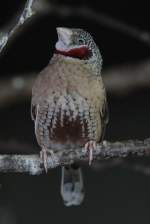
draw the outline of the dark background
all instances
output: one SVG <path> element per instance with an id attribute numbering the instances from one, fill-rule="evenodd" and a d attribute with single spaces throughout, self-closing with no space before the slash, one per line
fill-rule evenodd
<path id="1" fill-rule="evenodd" d="M 86 192 L 86 197 L 84 203 L 79 207 L 75 207 L 67 208 L 63 206 L 59 192 L 60 188 L 60 169 L 50 170 L 48 175 L 44 174 L 37 176 L 31 176 L 23 174 L 0 174 L 0 181 L 1 185 L 0 194 L 0 224 L 15 224 L 66 223 L 123 223 L 150 223 L 150 177 L 123 167 L 118 165 L 117 167 L 107 168 L 102 171 L 95 171 L 88 167 L 84 167 L 84 171 Z M 27 74 L 33 72 L 38 72 L 46 66 L 52 55 L 55 43 L 57 39 L 56 30 L 57 26 L 77 27 L 84 28 L 92 34 L 102 53 L 104 62 L 104 69 L 116 65 L 132 63 L 137 63 L 149 58 L 150 51 L 150 47 L 132 37 L 99 24 L 89 18 L 83 18 L 73 15 L 68 18 L 60 17 L 54 13 L 48 13 L 38 17 L 24 27 L 18 35 L 10 41 L 0 58 L 0 79 L 12 77 L 15 75 Z M 108 98 L 110 115 L 110 121 L 107 130 L 106 139 L 113 141 L 127 139 L 143 139 L 149 137 L 150 129 L 150 107 L 149 105 L 150 89 L 139 89 L 139 90 L 121 97 L 108 94 Z M 82 3 L 87 5 L 99 13 L 104 13 L 128 24 L 136 27 L 142 30 L 150 30 L 149 20 L 150 20 L 148 1 L 137 2 L 125 1 L 116 2 L 112 1 L 54 1 L 50 1 L 59 4 L 59 2 L 74 6 L 78 6 Z M 20 142 L 27 143 L 38 147 L 35 140 L 33 124 L 30 117 L 30 99 L 27 99 L 22 102 L 12 105 L 0 109 L 0 139 L 4 141 L 16 140 Z M 14 24 L 16 20 L 15 15 L 21 11 L 24 5 L 25 1 L 7 0 L 0 5 L 0 28 L 4 29 L 8 23 Z M 150 159 L 146 158 L 138 159 L 132 158 L 128 158 L 128 163 L 133 164 L 138 163 L 150 165 Z"/>

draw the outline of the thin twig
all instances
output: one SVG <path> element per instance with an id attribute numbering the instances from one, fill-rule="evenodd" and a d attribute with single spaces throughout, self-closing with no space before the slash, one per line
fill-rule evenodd
<path id="1" fill-rule="evenodd" d="M 129 155 L 138 156 L 150 156 L 150 139 L 146 139 L 143 141 L 136 140 L 134 141 L 132 140 L 120 142 L 115 142 L 113 143 L 104 141 L 103 144 L 98 144 L 96 148 L 93 152 L 94 161 L 95 160 L 100 160 L 114 158 L 123 158 Z M 10 155 L 6 154 L 8 155 L 0 155 L 0 172 L 19 172 L 17 173 L 27 172 L 33 175 L 35 175 L 39 174 L 44 170 L 43 165 L 41 162 L 39 155 L 35 154 L 29 155 Z M 71 164 L 75 162 L 81 162 L 88 161 L 89 157 L 87 151 L 83 148 L 78 149 L 62 150 L 61 150 L 55 153 L 55 156 L 51 157 L 49 154 L 48 159 L 48 169 L 51 169 L 60 166 L 67 165 Z"/>
<path id="2" fill-rule="evenodd" d="M 125 95 L 128 94 L 133 91 L 141 88 L 150 87 L 150 61 L 148 58 L 146 61 L 140 62 L 133 65 L 131 64 L 127 64 L 118 66 L 105 70 L 104 71 L 102 74 L 106 87 L 107 90 L 111 93 L 120 95 L 123 94 Z"/>
<path id="3" fill-rule="evenodd" d="M 0 32 L 0 54 L 6 45 L 8 41 L 20 27 L 21 26 L 30 18 L 34 15 L 35 12 L 33 10 L 33 4 L 35 0 L 27 0 L 24 8 L 23 11 L 20 16 L 18 21 L 17 22 L 10 31 L 2 32 Z"/>
<path id="4" fill-rule="evenodd" d="M 0 81 L 0 107 L 2 107 L 7 106 L 27 98 L 30 97 L 31 97 L 31 91 L 33 83 L 35 76 L 33 76 L 33 74 L 28 75 L 30 76 L 21 75 L 23 76 L 15 76 L 15 77 L 3 80 Z"/>
<path id="5" fill-rule="evenodd" d="M 51 3 L 50 6 L 50 11 L 56 15 L 56 14 L 63 17 L 67 17 L 74 16 L 84 18 L 88 20 L 93 21 L 105 27 L 107 27 L 116 30 L 125 34 L 126 35 L 133 37 L 133 38 L 143 42 L 148 45 L 150 46 L 150 32 L 148 31 L 144 31 L 120 21 L 106 14 L 101 12 L 97 12 L 91 8 L 90 8 L 86 5 L 80 5 L 76 7 L 71 7 L 73 6 L 60 4 Z"/>
<path id="6" fill-rule="evenodd" d="M 73 7 L 69 5 L 58 4 L 54 3 L 50 3 L 49 8 L 47 4 L 44 8 L 45 12 L 52 13 L 56 14 L 62 17 L 78 16 L 85 19 L 89 20 L 89 19 L 103 26 L 111 28 L 130 36 L 149 45 L 150 45 L 150 32 L 146 31 L 139 30 L 139 29 L 132 26 L 128 25 L 101 12 L 99 13 L 85 5 L 81 5 L 77 7 Z M 0 32 L 0 52 L 2 52 L 8 41 L 16 32 L 20 26 L 21 26 L 30 18 L 36 13 L 33 9 L 33 5 L 36 0 L 27 0 L 26 4 L 22 13 L 17 23 L 13 27 L 10 31 L 2 32 Z M 41 12 L 41 5 L 40 7 L 39 6 Z"/>
<path id="7" fill-rule="evenodd" d="M 103 79 L 106 86 L 106 90 L 112 94 L 115 94 L 120 96 L 124 94 L 128 94 L 134 90 L 146 87 L 150 87 L 150 59 L 145 62 L 138 63 L 135 65 L 124 65 L 117 67 L 113 67 L 102 72 Z M 2 107 L 15 103 L 24 99 L 28 97 L 31 97 L 31 89 L 36 76 L 34 73 L 30 73 L 32 74 L 16 76 L 15 77 L 3 80 L 0 80 L 0 107 Z"/>

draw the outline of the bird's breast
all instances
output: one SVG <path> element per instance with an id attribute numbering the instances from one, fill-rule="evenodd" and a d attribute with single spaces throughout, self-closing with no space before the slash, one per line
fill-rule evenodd
<path id="1" fill-rule="evenodd" d="M 37 116 L 36 115 L 35 128 L 36 136 L 39 144 L 47 148 L 51 148 L 56 149 L 61 147 L 68 148 L 79 145 L 83 145 L 85 143 L 89 140 L 94 140 L 99 141 L 101 134 L 101 123 L 99 114 L 101 110 L 103 103 L 104 94 L 103 89 L 97 77 L 90 73 L 90 71 L 83 66 L 82 63 L 76 63 L 73 61 L 65 61 L 63 57 L 54 57 L 50 64 L 40 76 L 38 80 L 37 80 L 33 89 L 33 99 L 32 97 L 33 104 L 38 105 Z"/>

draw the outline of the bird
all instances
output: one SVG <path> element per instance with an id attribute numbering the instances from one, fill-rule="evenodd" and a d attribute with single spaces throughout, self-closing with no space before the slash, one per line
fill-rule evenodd
<path id="1" fill-rule="evenodd" d="M 82 29 L 78 28 L 56 27 L 58 39 L 55 45 L 54 53 L 49 63 L 38 75 L 33 85 L 32 91 L 31 108 L 31 116 L 35 126 L 35 133 L 38 144 L 41 148 L 40 155 L 46 171 L 47 171 L 47 158 L 49 153 L 53 159 L 56 152 L 60 150 L 66 150 L 70 149 L 75 150 L 79 147 L 84 147 L 88 154 L 89 160 L 89 164 L 91 164 L 93 159 L 93 151 L 96 147 L 97 143 L 102 141 L 104 136 L 106 126 L 108 122 L 108 110 L 106 92 L 101 74 L 102 64 L 102 57 L 99 49 L 90 33 Z M 83 202 L 85 193 L 83 181 L 83 177 L 81 168 L 79 164 L 75 163 L 74 164 L 62 167 L 61 186 L 61 193 L 65 206 L 79 205 Z"/>

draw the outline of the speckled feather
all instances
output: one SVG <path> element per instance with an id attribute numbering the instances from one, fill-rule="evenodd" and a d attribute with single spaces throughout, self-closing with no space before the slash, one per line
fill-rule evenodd
<path id="1" fill-rule="evenodd" d="M 107 113 L 106 108 L 106 98 L 105 91 L 101 77 L 93 74 L 88 65 L 81 60 L 66 59 L 66 56 L 55 54 L 54 55 L 49 64 L 39 75 L 34 84 L 32 94 L 32 117 L 35 122 L 35 131 L 38 143 L 41 147 L 45 147 L 48 149 L 52 148 L 54 150 L 60 149 L 60 145 L 64 148 L 75 147 L 78 145 L 83 145 L 90 140 L 100 141 L 104 128 L 106 122 L 107 124 L 107 119 L 104 119 Z"/>

